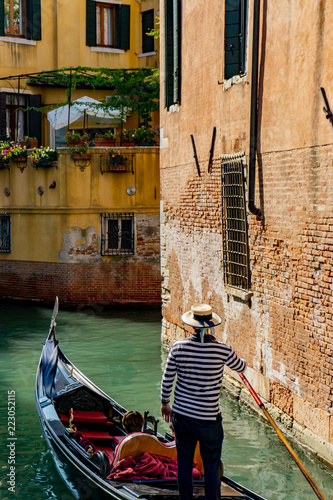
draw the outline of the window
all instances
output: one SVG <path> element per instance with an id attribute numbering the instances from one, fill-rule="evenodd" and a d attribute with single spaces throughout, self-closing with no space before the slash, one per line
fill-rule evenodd
<path id="1" fill-rule="evenodd" d="M 40 144 L 41 140 L 41 122 L 42 118 L 40 112 L 33 110 L 26 111 L 20 108 L 33 107 L 37 108 L 41 107 L 41 96 L 25 94 L 16 91 L 13 93 L 0 93 L 0 137 L 5 138 L 9 137 L 15 141 L 22 140 L 25 135 L 32 137 L 36 137 Z"/>
<path id="2" fill-rule="evenodd" d="M 134 214 L 118 213 L 108 213 L 106 214 L 102 214 L 101 219 L 101 255 L 119 255 L 134 254 Z"/>
<path id="3" fill-rule="evenodd" d="M 4 0 L 4 25 L 5 35 L 12 35 L 10 36 L 23 35 L 24 33 L 24 22 L 25 18 L 24 14 L 25 6 L 23 0 Z"/>
<path id="4" fill-rule="evenodd" d="M 96 45 L 109 46 L 113 47 L 116 45 L 115 32 L 115 6 L 96 3 Z"/>
<path id="5" fill-rule="evenodd" d="M 108 47 L 128 50 L 130 46 L 130 5 L 104 3 L 91 0 L 86 0 L 86 44 L 89 46 Z"/>
<path id="6" fill-rule="evenodd" d="M 245 62 L 246 22 L 246 18 L 247 0 L 225 0 L 225 54 L 224 52 L 225 59 L 224 74 L 225 80 L 234 77 L 232 76 L 243 74 L 245 70 Z"/>
<path id="7" fill-rule="evenodd" d="M 167 107 L 180 102 L 180 85 L 181 51 L 181 0 L 165 0 L 165 106 Z"/>
<path id="8" fill-rule="evenodd" d="M 7 214 L 0 214 L 0 253 L 10 253 L 11 251 L 11 216 Z"/>
<path id="9" fill-rule="evenodd" d="M 244 179 L 244 172 L 245 156 L 234 155 L 222 157 L 222 217 L 223 247 L 224 273 L 224 284 L 244 290 L 248 290 L 250 286 L 249 269 L 249 261 L 248 238 L 246 211 Z"/>
<path id="10" fill-rule="evenodd" d="M 154 37 L 146 34 L 152 29 L 154 29 L 154 10 L 152 9 L 141 13 L 143 14 L 142 15 L 142 53 L 145 53 L 154 52 Z"/>
<path id="11" fill-rule="evenodd" d="M 0 0 L 0 36 L 19 37 L 24 37 L 28 39 L 39 40 L 41 39 L 41 0 Z"/>

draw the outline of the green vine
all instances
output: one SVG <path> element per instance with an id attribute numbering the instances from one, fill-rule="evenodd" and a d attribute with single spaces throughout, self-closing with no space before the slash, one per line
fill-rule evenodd
<path id="1" fill-rule="evenodd" d="M 74 105 L 71 100 L 73 92 L 76 88 L 108 89 L 110 92 L 110 98 L 108 102 L 97 104 L 92 104 L 89 106 L 97 111 L 102 110 L 108 113 L 115 109 L 121 112 L 122 122 L 129 110 L 138 116 L 143 125 L 149 125 L 152 119 L 151 114 L 159 108 L 159 70 L 156 68 L 122 69 L 80 67 L 61 68 L 56 70 L 42 72 L 37 75 L 30 78 L 27 83 L 29 85 L 51 85 L 66 88 L 66 104 Z M 26 108 L 44 112 L 54 109 L 55 105 L 38 108 Z M 65 103 L 59 103 L 56 107 L 62 106 Z"/>

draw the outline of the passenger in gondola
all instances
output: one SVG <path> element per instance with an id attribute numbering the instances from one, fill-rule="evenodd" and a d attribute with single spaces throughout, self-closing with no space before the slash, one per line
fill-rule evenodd
<path id="1" fill-rule="evenodd" d="M 175 434 L 178 468 L 178 486 L 180 500 L 190 500 L 193 496 L 193 486 L 192 473 L 194 453 L 198 440 L 200 444 L 200 451 L 204 466 L 205 486 L 205 500 L 221 500 L 221 488 L 220 469 L 223 435 L 222 418 L 219 406 L 219 398 L 225 364 L 237 372 L 243 372 L 246 367 L 246 361 L 237 356 L 232 347 L 215 339 L 214 327 L 220 324 L 223 320 L 206 304 L 196 304 L 180 318 L 184 323 L 194 328 L 194 333 L 189 337 L 175 342 L 171 349 L 165 367 L 161 387 L 161 413 L 164 420 L 172 423 Z M 176 374 L 177 377 L 172 408 L 169 403 Z"/>
<path id="2" fill-rule="evenodd" d="M 141 413 L 137 411 L 134 411 L 130 410 L 132 411 L 127 411 L 123 416 L 122 421 L 122 425 L 124 429 L 127 433 L 142 432 L 144 424 L 144 419 Z"/>

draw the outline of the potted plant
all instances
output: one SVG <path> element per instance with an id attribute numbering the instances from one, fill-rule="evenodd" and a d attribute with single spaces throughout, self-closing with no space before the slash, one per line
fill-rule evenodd
<path id="1" fill-rule="evenodd" d="M 117 151 L 110 149 L 107 153 L 108 156 L 107 163 L 108 166 L 110 171 L 126 171 L 127 169 L 127 164 L 128 160 L 125 156 L 121 154 L 119 150 Z"/>
<path id="2" fill-rule="evenodd" d="M 38 141 L 36 137 L 34 137 L 24 136 L 24 140 L 19 141 L 19 144 L 22 146 L 26 146 L 27 149 L 32 148 L 38 148 Z"/>
<path id="3" fill-rule="evenodd" d="M 136 145 L 147 146 L 151 146 L 155 144 L 154 133 L 153 135 L 152 129 L 146 126 L 142 126 L 137 129 L 135 129 L 134 133 L 134 137 Z"/>
<path id="4" fill-rule="evenodd" d="M 5 141 L 0 141 L 0 168 L 8 166 L 9 162 L 9 161 L 5 156 L 7 152 L 12 144 L 11 142 Z"/>
<path id="5" fill-rule="evenodd" d="M 4 155 L 4 158 L 9 160 L 13 160 L 15 162 L 20 162 L 27 161 L 27 150 L 26 146 L 22 146 L 19 144 L 14 144 L 10 146 L 10 147 Z"/>
<path id="6" fill-rule="evenodd" d="M 74 160 L 90 160 L 91 156 L 91 155 L 87 153 L 88 148 L 89 144 L 87 143 L 82 144 L 84 145 L 80 145 L 72 146 L 69 148 L 71 155 Z"/>
<path id="7" fill-rule="evenodd" d="M 104 147 L 115 146 L 116 139 L 116 135 L 112 133 L 110 132 L 112 131 L 107 131 L 103 134 L 96 134 L 95 137 L 95 146 L 98 147 Z"/>
<path id="8" fill-rule="evenodd" d="M 135 134 L 133 130 L 124 129 L 119 132 L 119 137 L 121 142 L 121 146 L 124 146 L 131 147 L 135 146 Z"/>
<path id="9" fill-rule="evenodd" d="M 90 137 L 88 133 L 83 133 L 85 134 L 67 132 L 66 137 L 67 146 L 73 146 L 78 145 L 83 146 L 81 145 L 89 144 L 90 140 Z"/>
<path id="10" fill-rule="evenodd" d="M 32 153 L 28 156 L 31 158 L 32 166 L 37 168 L 40 167 L 45 167 L 52 166 L 57 160 L 58 156 L 59 156 L 57 151 L 49 147 L 42 147 L 38 149 L 34 149 Z"/>

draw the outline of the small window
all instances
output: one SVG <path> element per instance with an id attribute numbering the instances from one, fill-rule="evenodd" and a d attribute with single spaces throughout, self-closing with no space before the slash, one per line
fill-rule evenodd
<path id="1" fill-rule="evenodd" d="M 41 40 L 41 0 L 0 0 L 0 36 L 17 37 L 23 37 L 34 40 Z"/>
<path id="2" fill-rule="evenodd" d="M 10 253 L 11 251 L 11 216 L 7 214 L 0 214 L 0 253 Z"/>
<path id="3" fill-rule="evenodd" d="M 96 3 L 96 44 L 99 46 L 104 46 L 115 47 L 116 43 L 115 16 L 115 6 L 108 4 L 102 4 Z"/>
<path id="4" fill-rule="evenodd" d="M 154 52 L 154 37 L 152 36 L 147 35 L 147 34 L 150 30 L 154 29 L 154 10 L 152 9 L 142 13 L 142 53 L 147 53 Z"/>
<path id="5" fill-rule="evenodd" d="M 223 243 L 224 284 L 243 290 L 250 290 L 248 234 L 246 212 L 244 177 L 244 168 L 245 160 L 244 156 L 239 157 L 227 156 L 222 159 L 221 169 L 222 171 L 222 221 Z"/>
<path id="6" fill-rule="evenodd" d="M 172 104 L 179 104 L 181 99 L 181 21 L 182 5 L 181 0 L 164 0 L 165 4 L 165 106 L 169 108 Z"/>
<path id="7" fill-rule="evenodd" d="M 102 214 L 101 226 L 101 255 L 119 255 L 134 254 L 134 214 L 118 213 L 108 213 L 106 214 Z"/>
<path id="8" fill-rule="evenodd" d="M 4 0 L 4 25 L 5 35 L 15 36 L 24 35 L 25 28 L 24 24 L 25 16 L 25 2 L 22 0 Z"/>
<path id="9" fill-rule="evenodd" d="M 114 4 L 99 2 L 92 0 L 86 0 L 86 45 L 93 47 L 102 47 L 129 50 L 130 46 L 130 5 L 120 4 Z"/>
<path id="10" fill-rule="evenodd" d="M 224 56 L 225 60 L 224 69 L 224 78 L 229 79 L 234 76 L 244 74 L 245 70 L 245 52 L 246 30 L 246 20 L 247 0 L 225 0 L 225 47 Z"/>

